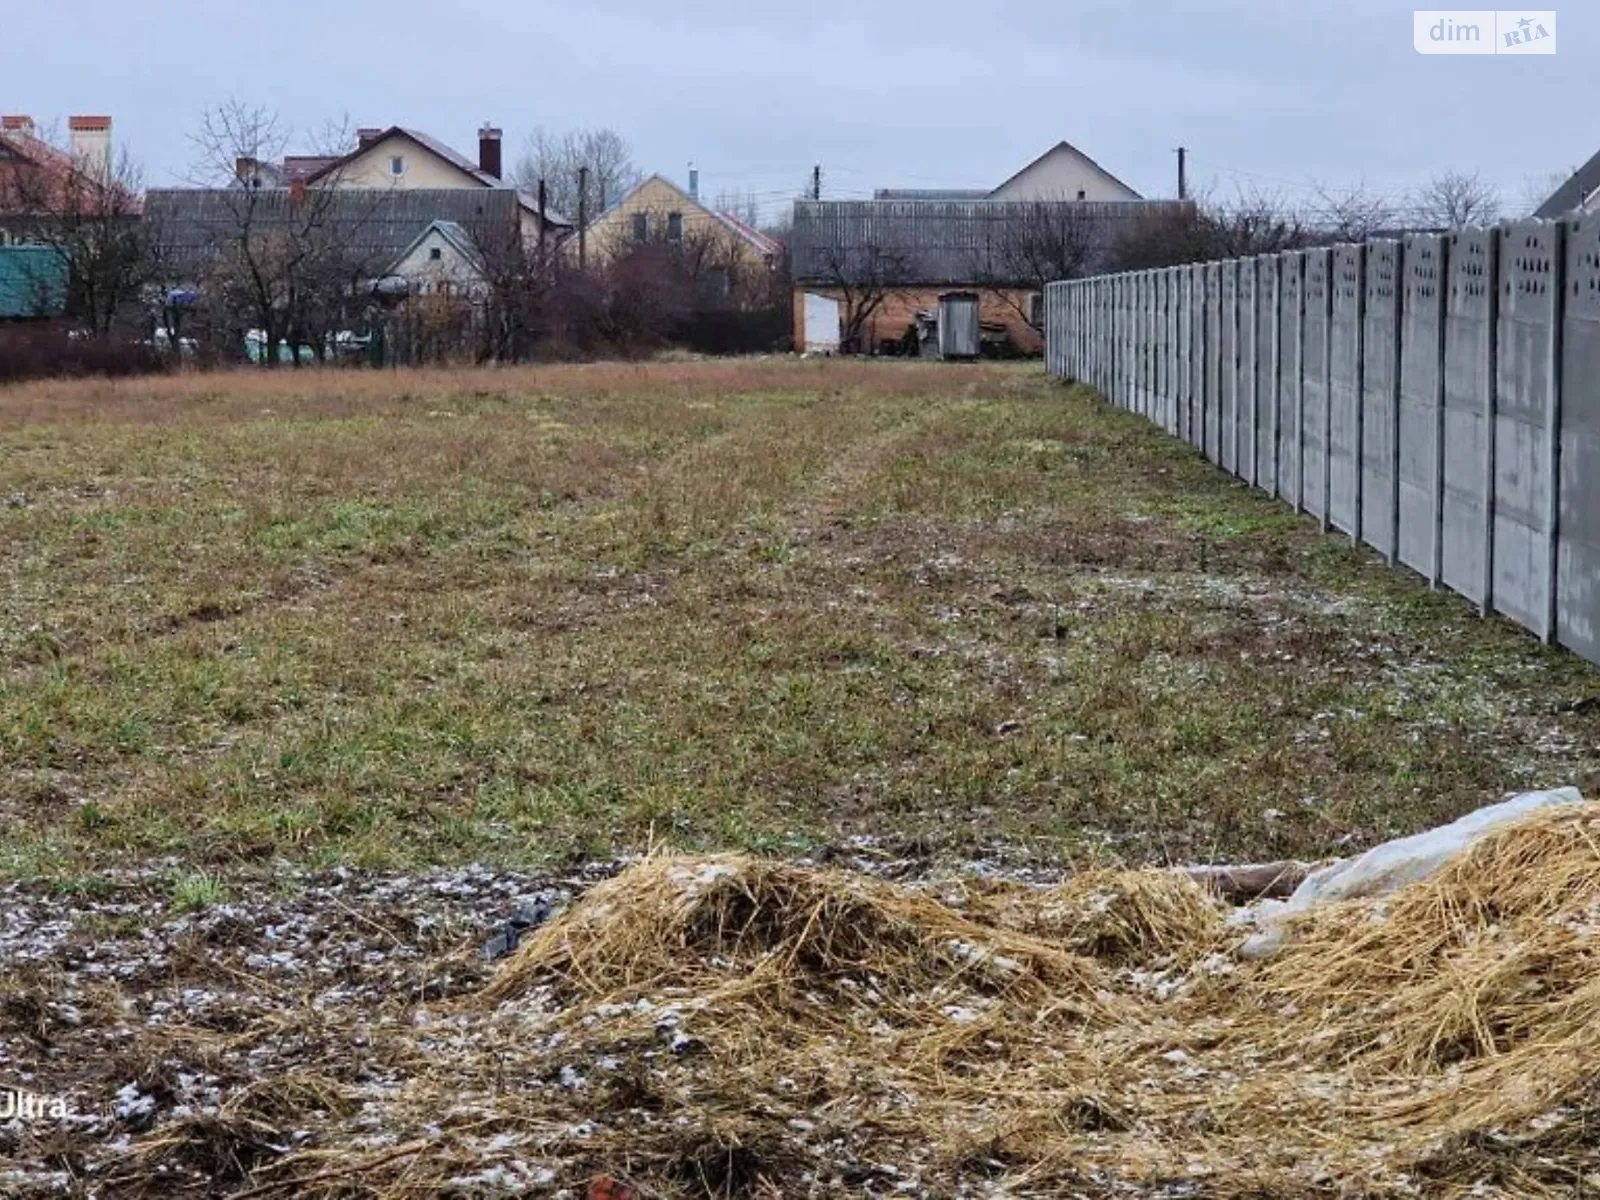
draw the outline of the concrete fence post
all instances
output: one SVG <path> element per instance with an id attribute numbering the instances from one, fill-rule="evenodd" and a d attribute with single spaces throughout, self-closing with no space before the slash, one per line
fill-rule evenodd
<path id="1" fill-rule="evenodd" d="M 1404 241 L 1397 241 L 1394 250 L 1392 311 L 1389 332 L 1391 344 L 1391 373 L 1389 381 L 1389 479 L 1390 483 L 1389 514 L 1390 520 L 1388 564 L 1392 567 L 1398 565 L 1400 554 L 1401 524 L 1401 380 L 1403 363 L 1402 342 L 1404 323 L 1403 287 L 1406 276 L 1406 254 Z"/>
<path id="2" fill-rule="evenodd" d="M 1270 310 L 1271 322 L 1272 373 L 1270 458 L 1272 475 L 1271 494 L 1274 499 L 1281 498 L 1282 384 L 1282 330 L 1283 260 L 1281 255 L 1273 255 L 1269 260 L 1269 272 L 1272 282 Z"/>
<path id="3" fill-rule="evenodd" d="M 1431 559 L 1429 577 L 1430 589 L 1439 590 L 1443 577 L 1445 528 L 1445 453 L 1446 441 L 1448 304 L 1442 297 L 1448 293 L 1451 277 L 1451 254 L 1452 238 L 1446 236 L 1439 239 L 1438 276 L 1441 298 L 1438 308 L 1438 332 L 1436 352 L 1436 366 L 1433 457 L 1433 498 Z"/>
<path id="4" fill-rule="evenodd" d="M 1560 607 L 1560 553 L 1561 447 L 1563 412 L 1563 375 L 1567 248 L 1566 243 L 1567 225 L 1558 222 L 1551 229 L 1551 275 L 1549 286 L 1554 297 L 1547 350 L 1550 391 L 1545 465 L 1547 482 L 1545 536 L 1547 592 L 1542 635 L 1547 646 L 1558 642 Z"/>
<path id="5" fill-rule="evenodd" d="M 1307 307 L 1306 290 L 1307 261 L 1304 252 L 1295 252 L 1290 268 L 1296 273 L 1296 301 L 1293 316 L 1295 327 L 1295 359 L 1294 402 L 1296 414 L 1296 481 L 1294 501 L 1294 511 L 1298 514 L 1305 512 L 1306 486 L 1305 386 L 1305 352 Z"/>
<path id="6" fill-rule="evenodd" d="M 1233 425 L 1230 432 L 1232 470 L 1236 477 L 1241 475 L 1239 455 L 1241 429 L 1239 383 L 1240 366 L 1239 357 L 1239 300 L 1240 262 L 1236 259 L 1224 263 L 1224 328 L 1228 333 L 1227 355 L 1223 365 L 1226 375 L 1226 388 Z"/>
<path id="7" fill-rule="evenodd" d="M 1487 260 L 1488 338 L 1486 369 L 1484 432 L 1484 461 L 1482 511 L 1482 583 L 1480 616 L 1487 617 L 1494 609 L 1494 549 L 1498 424 L 1498 410 L 1501 266 L 1502 234 L 1497 228 L 1490 231 Z"/>
<path id="8" fill-rule="evenodd" d="M 1334 255 L 1324 250 L 1325 259 L 1326 285 L 1324 291 L 1324 317 L 1323 360 L 1321 364 L 1323 411 L 1322 416 L 1322 493 L 1320 528 L 1323 533 L 1327 533 L 1331 524 L 1332 394 L 1332 356 L 1334 305 L 1334 295 L 1336 286 Z"/>
<path id="9" fill-rule="evenodd" d="M 1354 320 L 1355 351 L 1354 360 L 1355 377 L 1354 386 L 1352 464 L 1352 507 L 1350 536 L 1352 545 L 1359 545 L 1362 540 L 1364 491 L 1363 486 L 1365 451 L 1364 447 L 1366 398 L 1365 393 L 1366 281 L 1367 247 L 1363 244 L 1355 247 L 1355 276 L 1352 283 L 1356 305 Z"/>

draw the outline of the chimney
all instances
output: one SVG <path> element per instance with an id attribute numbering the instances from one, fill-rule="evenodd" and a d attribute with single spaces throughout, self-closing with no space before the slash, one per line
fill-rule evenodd
<path id="1" fill-rule="evenodd" d="M 383 128 L 363 127 L 357 129 L 358 150 L 364 150 L 380 139 L 384 132 Z"/>
<path id="2" fill-rule="evenodd" d="M 691 164 L 689 170 L 689 186 L 688 190 L 690 199 L 697 203 L 699 202 L 699 174 L 698 169 Z"/>
<path id="3" fill-rule="evenodd" d="M 35 125 L 31 116 L 23 115 L 2 115 L 0 119 L 0 132 L 18 134 L 32 138 L 35 134 Z"/>
<path id="4" fill-rule="evenodd" d="M 486 123 L 479 129 L 479 170 L 499 180 L 502 176 L 502 130 Z"/>
<path id="5" fill-rule="evenodd" d="M 93 176 L 103 176 L 110 171 L 111 163 L 111 139 L 112 119 L 108 116 L 77 115 L 69 117 L 68 124 L 71 155 L 82 171 Z"/>

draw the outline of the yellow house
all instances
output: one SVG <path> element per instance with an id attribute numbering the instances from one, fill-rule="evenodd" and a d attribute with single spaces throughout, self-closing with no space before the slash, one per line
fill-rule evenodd
<path id="1" fill-rule="evenodd" d="M 717 267 L 752 277 L 769 273 L 784 250 L 781 244 L 737 218 L 704 205 L 696 198 L 697 187 L 691 172 L 691 189 L 686 192 L 659 174 L 650 176 L 588 226 L 588 254 L 595 263 L 615 259 L 644 244 L 676 245 L 716 263 Z"/>
<path id="2" fill-rule="evenodd" d="M 357 147 L 341 157 L 285 160 L 285 171 L 300 178 L 308 186 L 374 189 L 440 189 L 513 188 L 502 177 L 502 130 L 486 125 L 479 130 L 479 155 L 476 163 L 442 142 L 421 131 L 396 126 L 385 129 L 360 128 Z M 523 238 L 530 244 L 540 239 L 541 225 L 537 196 L 524 189 L 517 189 L 522 216 Z M 572 230 L 574 224 L 564 215 L 545 208 L 542 225 L 545 238 L 557 241 Z M 304 170 L 295 171 L 296 164 L 304 164 Z"/>

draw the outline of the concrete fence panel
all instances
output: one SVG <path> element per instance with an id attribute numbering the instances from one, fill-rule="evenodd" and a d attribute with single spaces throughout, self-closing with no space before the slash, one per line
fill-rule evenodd
<path id="1" fill-rule="evenodd" d="M 1185 308 L 1187 313 L 1188 341 L 1189 356 L 1187 377 L 1185 381 L 1185 401 L 1187 428 L 1186 440 L 1198 449 L 1203 441 L 1203 403 L 1205 367 L 1204 267 L 1190 264 L 1185 270 L 1187 276 Z"/>
<path id="2" fill-rule="evenodd" d="M 1560 277 L 1564 262 L 1560 225 L 1528 220 L 1504 228 L 1500 244 L 1500 275 L 1493 438 L 1493 515 L 1491 601 L 1493 607 L 1547 637 L 1554 638 L 1554 441 L 1558 428 L 1556 389 Z"/>
<path id="3" fill-rule="evenodd" d="M 1575 218 L 1567 229 L 1561 336 L 1559 439 L 1557 634 L 1560 642 L 1592 661 L 1600 661 L 1600 623 L 1596 623 L 1600 599 L 1600 215 Z"/>
<path id="4" fill-rule="evenodd" d="M 1220 263 L 1206 263 L 1203 268 L 1205 300 L 1203 308 L 1204 329 L 1204 384 L 1202 398 L 1203 420 L 1202 452 L 1214 463 L 1220 463 L 1221 403 L 1221 380 L 1222 267 Z"/>
<path id="5" fill-rule="evenodd" d="M 1400 286 L 1403 252 L 1400 242 L 1375 240 L 1366 247 L 1362 349 L 1362 396 L 1358 411 L 1360 482 L 1359 538 L 1385 555 L 1393 566 L 1398 560 L 1399 350 Z"/>
<path id="6" fill-rule="evenodd" d="M 1303 449 L 1306 478 L 1303 493 L 1305 510 L 1320 518 L 1327 528 L 1328 456 L 1330 391 L 1329 384 L 1332 302 L 1332 255 L 1328 249 L 1306 251 L 1303 374 L 1304 406 L 1302 412 L 1304 423 Z"/>
<path id="7" fill-rule="evenodd" d="M 1256 336 L 1257 280 L 1255 258 L 1246 258 L 1237 263 L 1236 362 L 1236 451 L 1235 474 L 1250 483 L 1256 483 L 1255 454 L 1258 440 L 1257 425 L 1257 390 L 1256 386 L 1258 349 Z"/>
<path id="8" fill-rule="evenodd" d="M 1327 519 L 1332 526 L 1356 537 L 1359 533 L 1361 498 L 1358 460 L 1361 435 L 1361 402 L 1363 386 L 1364 282 L 1365 246 L 1338 246 L 1333 252 L 1333 302 L 1330 333 L 1329 414 L 1326 443 L 1328 456 Z"/>
<path id="9" fill-rule="evenodd" d="M 1399 519 L 1398 560 L 1438 585 L 1442 551 L 1444 372 L 1444 308 L 1446 239 L 1438 235 L 1414 235 L 1405 239 L 1402 256 L 1398 454 Z"/>
<path id="10" fill-rule="evenodd" d="M 1497 230 L 1466 230 L 1450 235 L 1446 305 L 1443 536 L 1442 579 L 1448 586 L 1484 606 L 1488 601 L 1487 556 L 1489 454 L 1492 444 L 1486 433 L 1491 420 L 1495 341 Z"/>
<path id="11" fill-rule="evenodd" d="M 1281 262 L 1277 256 L 1265 256 L 1257 260 L 1256 308 L 1254 316 L 1258 349 L 1257 379 L 1257 441 L 1254 479 L 1257 485 L 1275 496 L 1279 495 L 1278 464 L 1278 446 L 1282 428 L 1279 361 L 1281 333 L 1278 322 L 1280 308 Z"/>
<path id="12" fill-rule="evenodd" d="M 1115 404 L 1140 412 L 1224 468 L 1424 577 L 1600 663 L 1600 219 L 1583 215 L 1560 222 L 1529 221 L 1472 229 L 1050 284 L 1045 299 L 1046 362 L 1053 374 L 1088 381 Z"/>
<path id="13" fill-rule="evenodd" d="M 1279 329 L 1279 360 L 1278 381 L 1282 427 L 1278 442 L 1278 463 L 1279 495 L 1290 502 L 1298 512 L 1303 506 L 1303 387 L 1302 346 L 1304 334 L 1304 279 L 1305 257 L 1301 252 L 1288 252 L 1280 256 L 1280 303 L 1277 317 Z"/>

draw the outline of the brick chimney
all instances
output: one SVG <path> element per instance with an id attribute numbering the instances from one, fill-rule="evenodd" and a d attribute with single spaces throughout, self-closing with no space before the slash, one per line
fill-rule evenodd
<path id="1" fill-rule="evenodd" d="M 358 150 L 365 150 L 380 139 L 385 130 L 381 128 L 371 127 L 364 127 L 357 130 Z"/>
<path id="2" fill-rule="evenodd" d="M 27 115 L 0 115 L 0 132 L 19 134 L 30 137 L 35 136 L 35 125 L 32 117 Z"/>
<path id="3" fill-rule="evenodd" d="M 81 170 L 92 176 L 102 176 L 111 169 L 111 142 L 112 120 L 109 116 L 76 115 L 68 118 L 70 153 Z"/>
<path id="4" fill-rule="evenodd" d="M 498 180 L 502 177 L 503 164 L 502 155 L 502 130 L 486 123 L 479 129 L 479 170 Z"/>

